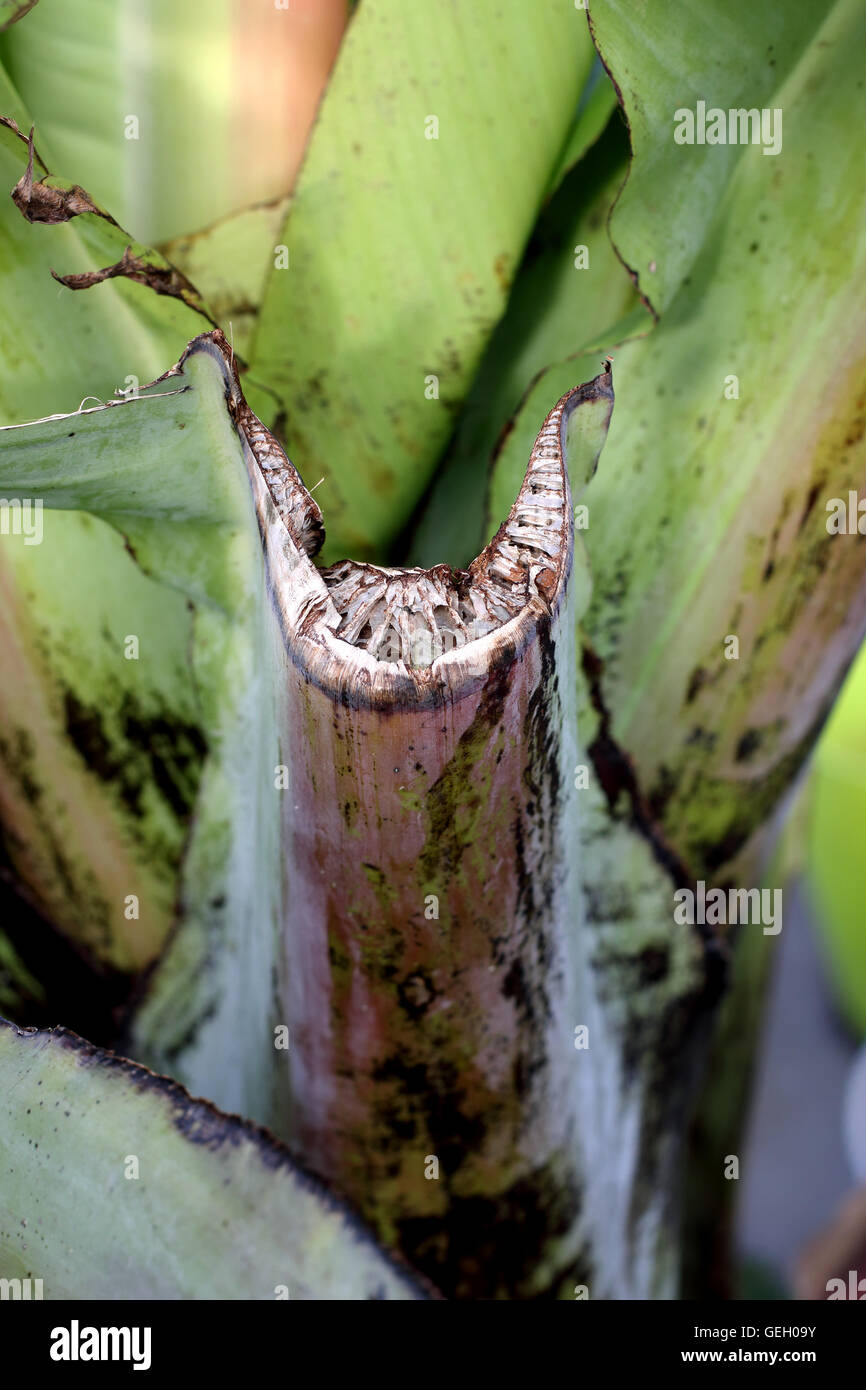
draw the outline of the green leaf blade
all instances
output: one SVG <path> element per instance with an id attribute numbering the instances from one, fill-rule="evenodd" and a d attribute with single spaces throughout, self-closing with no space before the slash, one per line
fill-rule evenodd
<path id="1" fill-rule="evenodd" d="M 459 13 L 442 1 L 410 9 L 391 0 L 369 0 L 353 19 L 324 101 L 282 238 L 289 267 L 272 269 L 253 350 L 251 373 L 280 398 L 251 397 L 267 425 L 276 423 L 300 472 L 311 485 L 325 475 L 321 499 L 329 517 L 329 557 L 381 555 L 405 523 L 429 479 L 502 306 L 593 58 L 581 14 L 550 0 L 530 7 L 483 4 Z"/>
<path id="2" fill-rule="evenodd" d="M 4 1178 L 1 1197 L 0 1278 L 41 1278 L 44 1299 L 88 1298 L 222 1300 L 424 1298 L 427 1294 L 384 1254 L 339 1200 L 293 1162 L 287 1150 L 264 1131 L 192 1098 L 178 1085 L 61 1029 L 23 1032 L 0 1020 L 0 1105 L 4 1112 L 0 1143 Z"/>

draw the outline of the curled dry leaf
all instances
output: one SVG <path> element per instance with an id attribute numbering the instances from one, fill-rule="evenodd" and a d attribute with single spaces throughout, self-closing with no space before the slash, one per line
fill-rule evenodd
<path id="1" fill-rule="evenodd" d="M 215 325 L 215 320 L 196 289 L 182 272 L 160 255 L 129 240 L 113 217 L 97 205 L 78 184 L 66 185 L 48 181 L 50 177 L 47 167 L 35 150 L 33 128 L 26 138 L 12 118 L 0 116 L 0 124 L 17 136 L 27 146 L 28 156 L 26 170 L 10 193 L 15 205 L 29 222 L 56 225 L 84 216 L 98 217 L 115 229 L 118 242 L 126 241 L 122 254 L 115 263 L 100 269 L 66 275 L 50 272 L 58 282 L 73 290 L 88 289 L 107 280 L 120 277 L 145 286 L 159 294 L 177 298 Z M 38 177 L 34 178 L 34 164 L 40 170 Z"/>
<path id="2" fill-rule="evenodd" d="M 38 2 L 38 0 L 3 0 L 0 4 L 0 32 L 9 28 L 30 12 Z"/>

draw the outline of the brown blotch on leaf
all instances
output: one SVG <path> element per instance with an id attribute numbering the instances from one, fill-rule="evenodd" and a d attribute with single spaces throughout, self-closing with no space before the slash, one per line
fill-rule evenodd
<path id="1" fill-rule="evenodd" d="M 15 132 L 28 145 L 28 163 L 25 172 L 12 191 L 11 196 L 22 215 L 32 223 L 56 224 L 66 222 L 83 213 L 93 213 L 114 224 L 112 217 L 95 205 L 86 192 L 76 184 L 67 189 L 54 187 L 43 181 L 49 176 L 48 170 L 37 154 L 36 157 L 44 173 L 34 180 L 34 127 L 26 139 L 11 118 L 0 118 L 5 126 Z"/>
<path id="2" fill-rule="evenodd" d="M 10 17 L 4 20 L 0 25 L 0 32 L 3 32 L 16 23 L 32 10 L 36 4 L 38 0 L 21 0 Z"/>

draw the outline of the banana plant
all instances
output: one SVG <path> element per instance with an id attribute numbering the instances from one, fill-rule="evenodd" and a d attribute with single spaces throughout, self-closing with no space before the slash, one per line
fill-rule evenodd
<path id="1" fill-rule="evenodd" d="M 673 1297 L 729 1287 L 729 1158 L 737 1154 L 771 940 L 759 925 L 678 918 L 674 905 L 691 894 L 779 888 L 772 840 L 866 626 L 866 563 L 852 538 L 827 534 L 824 503 L 862 481 L 863 192 L 850 111 L 862 110 L 863 14 L 852 0 L 755 13 L 740 0 L 670 13 L 595 0 L 587 14 L 558 4 L 400 7 L 395 0 L 361 0 L 348 24 L 300 167 L 279 121 L 254 129 L 239 158 L 235 114 L 248 98 L 221 75 L 235 39 L 229 5 L 212 21 L 214 50 L 196 60 L 175 6 L 143 7 L 147 43 L 132 58 L 124 22 L 43 0 L 2 35 L 3 317 L 0 738 L 3 874 L 25 901 L 0 933 L 0 1072 L 9 1115 L 0 1145 L 18 1176 L 5 1190 L 0 1275 L 122 1297 Z M 674 134 L 697 106 L 783 114 L 778 141 L 682 143 Z M 106 1276 L 103 1191 L 130 1228 L 183 1219 L 169 1275 L 158 1239 Z M 276 5 L 242 52 L 266 87 L 299 60 Z M 246 1176 L 223 1214 L 240 1247 L 205 1232 L 201 1204 L 237 1166 Z M 83 45 L 94 72 L 93 101 L 70 123 L 71 53 Z M 34 1087 L 43 1083 L 75 1122 L 46 1131 Z M 346 13 L 323 7 L 317 53 L 331 56 Z M 46 1183 L 79 1215 L 39 1223 Z M 190 1099 L 182 1087 L 271 1129 L 276 1139 Z M 220 121 L 179 73 L 192 69 L 220 103 Z M 159 130 L 173 95 L 191 114 Z M 21 1169 L 20 1154 L 35 1141 L 49 1153 Z M 81 184 L 50 175 L 57 155 Z M 49 62 L 67 81 L 39 81 Z"/>

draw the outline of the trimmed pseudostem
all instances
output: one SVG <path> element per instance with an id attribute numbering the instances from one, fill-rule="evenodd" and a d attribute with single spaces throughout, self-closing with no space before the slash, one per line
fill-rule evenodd
<path id="1" fill-rule="evenodd" d="M 613 399 L 610 370 L 564 396 L 544 421 L 508 519 L 467 571 L 382 568 L 345 561 L 319 571 L 311 561 L 323 538 L 322 515 L 278 444 L 245 406 L 220 336 L 204 335 L 197 346 L 221 357 L 233 416 L 244 442 L 285 666 L 279 724 L 287 783 L 282 803 L 285 882 L 283 1000 L 291 1031 L 292 1133 L 309 1163 L 346 1193 L 377 1231 L 452 1296 L 533 1296 L 573 1283 L 580 1257 L 576 1095 L 573 1080 L 571 935 L 578 904 L 576 798 L 571 776 L 577 749 L 573 509 L 565 457 L 567 436 L 585 409 L 609 417 Z"/>

